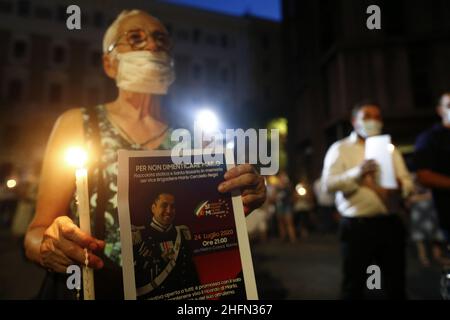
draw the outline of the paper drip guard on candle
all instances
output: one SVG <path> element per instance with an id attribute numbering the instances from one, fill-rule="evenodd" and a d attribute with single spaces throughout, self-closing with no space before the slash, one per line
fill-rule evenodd
<path id="1" fill-rule="evenodd" d="M 367 138 L 365 142 L 365 159 L 370 160 L 374 160 L 378 165 L 380 170 L 379 175 L 379 179 L 378 181 L 381 187 L 388 189 L 397 189 L 398 187 L 395 171 L 393 163 L 393 154 L 394 148 L 391 142 L 391 135 L 380 135 Z"/>
<path id="2" fill-rule="evenodd" d="M 76 200 L 81 231 L 91 235 L 89 203 L 88 182 L 88 178 L 86 165 L 87 159 L 87 153 L 81 148 L 76 147 L 72 148 L 69 148 L 66 155 L 67 162 L 72 166 L 76 168 L 75 174 L 76 180 Z M 84 300 L 95 300 L 94 277 L 93 269 L 88 267 L 86 262 L 83 268 L 83 294 Z M 86 257 L 86 261 L 88 261 L 88 251 L 85 249 Z"/>

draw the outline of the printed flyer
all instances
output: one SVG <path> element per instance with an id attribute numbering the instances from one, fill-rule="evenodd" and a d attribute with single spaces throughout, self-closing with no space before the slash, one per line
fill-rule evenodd
<path id="1" fill-rule="evenodd" d="M 239 194 L 221 193 L 216 189 L 223 180 L 224 173 L 234 165 L 232 151 L 227 149 L 227 153 L 221 156 L 222 161 L 203 162 L 202 151 L 191 151 L 190 160 L 176 165 L 172 160 L 170 151 L 119 151 L 119 173 L 118 200 L 123 266 L 124 294 L 126 299 L 151 300 L 176 300 L 187 299 L 191 300 L 258 299 L 257 292 L 242 200 Z"/>

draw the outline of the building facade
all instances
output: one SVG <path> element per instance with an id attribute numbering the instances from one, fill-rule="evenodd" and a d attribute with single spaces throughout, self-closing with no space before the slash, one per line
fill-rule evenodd
<path id="1" fill-rule="evenodd" d="M 122 9 L 136 8 L 145 10 L 158 18 L 165 24 L 173 39 L 176 74 L 176 80 L 164 102 L 168 109 L 174 111 L 176 123 L 185 126 L 191 125 L 196 110 L 205 107 L 213 108 L 222 119 L 224 127 L 231 128 L 246 126 L 258 122 L 263 123 L 271 113 L 277 113 L 282 97 L 283 86 L 280 80 L 281 60 L 281 28 L 279 23 L 250 17 L 238 17 L 153 1 L 131 1 L 0 0 L 0 35 L 3 39 L 0 54 L 0 141 L 2 151 L 0 155 L 0 162 L 13 162 L 20 166 L 41 160 L 50 131 L 58 115 L 69 108 L 92 105 L 114 99 L 116 90 L 115 83 L 104 75 L 102 68 L 102 39 L 107 27 Z M 67 6 L 77 4 L 81 10 L 81 30 L 67 30 Z"/>

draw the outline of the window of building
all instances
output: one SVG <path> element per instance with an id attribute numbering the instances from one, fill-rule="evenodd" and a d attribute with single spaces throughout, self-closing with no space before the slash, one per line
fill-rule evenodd
<path id="1" fill-rule="evenodd" d="M 200 30 L 196 28 L 196 29 L 193 30 L 193 35 L 192 39 L 194 44 L 196 44 L 200 43 L 201 37 L 201 30 Z"/>
<path id="2" fill-rule="evenodd" d="M 261 47 L 265 50 L 271 49 L 270 48 L 270 40 L 269 35 L 265 33 L 265 34 L 262 35 L 261 40 Z"/>
<path id="3" fill-rule="evenodd" d="M 222 34 L 220 38 L 221 47 L 223 48 L 227 48 L 228 46 L 228 36 L 226 34 Z"/>
<path id="4" fill-rule="evenodd" d="M 11 79 L 8 84 L 7 86 L 6 97 L 5 97 L 7 102 L 13 103 L 21 101 L 23 97 L 24 91 L 24 86 L 23 82 L 19 79 Z"/>
<path id="5" fill-rule="evenodd" d="M 37 6 L 34 11 L 36 17 L 40 19 L 52 20 L 52 11 L 50 8 L 41 6 Z"/>
<path id="6" fill-rule="evenodd" d="M 202 76 L 202 69 L 200 65 L 196 64 L 194 64 L 193 69 L 193 78 L 196 80 L 200 80 Z"/>
<path id="7" fill-rule="evenodd" d="M 104 17 L 103 13 L 99 12 L 95 12 L 93 16 L 93 22 L 94 26 L 98 28 L 102 28 L 104 25 Z"/>
<path id="8" fill-rule="evenodd" d="M 189 38 L 189 33 L 185 30 L 181 29 L 177 31 L 177 39 L 183 41 L 187 41 Z"/>
<path id="9" fill-rule="evenodd" d="M 57 46 L 53 48 L 53 62 L 56 64 L 61 64 L 65 62 L 66 60 L 66 49 L 61 46 Z"/>
<path id="10" fill-rule="evenodd" d="M 30 15 L 31 6 L 29 1 L 27 0 L 20 0 L 18 3 L 18 15 L 24 17 L 26 17 Z"/>
<path id="11" fill-rule="evenodd" d="M 13 10 L 13 6 L 11 2 L 9 1 L 1 0 L 0 3 L 0 13 L 12 13 Z"/>
<path id="12" fill-rule="evenodd" d="M 27 53 L 28 47 L 26 42 L 22 40 L 18 40 L 14 42 L 13 47 L 13 55 L 15 59 L 21 60 L 25 58 Z"/>
<path id="13" fill-rule="evenodd" d="M 217 83 L 219 75 L 219 70 L 218 66 L 219 64 L 219 60 L 212 58 L 207 58 L 204 63 L 205 75 L 207 82 L 212 85 Z"/>
<path id="14" fill-rule="evenodd" d="M 170 23 L 166 23 L 168 24 L 165 24 L 165 26 L 169 35 L 172 35 L 173 33 L 173 28 L 171 24 Z"/>
<path id="15" fill-rule="evenodd" d="M 49 96 L 48 96 L 50 105 L 51 104 L 60 104 L 62 101 L 62 85 L 58 83 L 52 83 L 49 88 Z"/>

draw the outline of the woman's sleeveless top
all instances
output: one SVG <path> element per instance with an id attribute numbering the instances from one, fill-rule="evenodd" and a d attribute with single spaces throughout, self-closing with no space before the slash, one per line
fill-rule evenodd
<path id="1" fill-rule="evenodd" d="M 103 180 L 105 184 L 106 196 L 107 202 L 105 206 L 104 218 L 105 224 L 105 248 L 104 253 L 114 264 L 122 265 L 121 256 L 121 249 L 118 212 L 117 195 L 118 155 L 117 151 L 120 149 L 135 150 L 144 150 L 140 145 L 132 144 L 121 135 L 118 130 L 108 119 L 105 105 L 101 104 L 94 107 L 97 117 L 99 127 L 102 152 L 98 160 L 102 162 L 102 168 Z M 96 183 L 92 183 L 90 193 L 90 206 L 91 230 L 95 230 L 95 217 L 97 205 L 98 187 Z M 90 124 L 89 113 L 86 108 L 82 108 L 83 121 L 85 136 L 85 140 L 88 146 L 96 144 L 93 135 L 93 131 Z M 171 132 L 169 129 L 164 140 L 157 149 L 162 150 L 170 149 L 175 144 L 170 140 Z M 97 181 L 99 172 L 98 165 L 92 172 L 93 181 Z M 75 208 L 73 200 L 72 209 Z M 71 211 L 76 213 L 76 210 Z"/>

